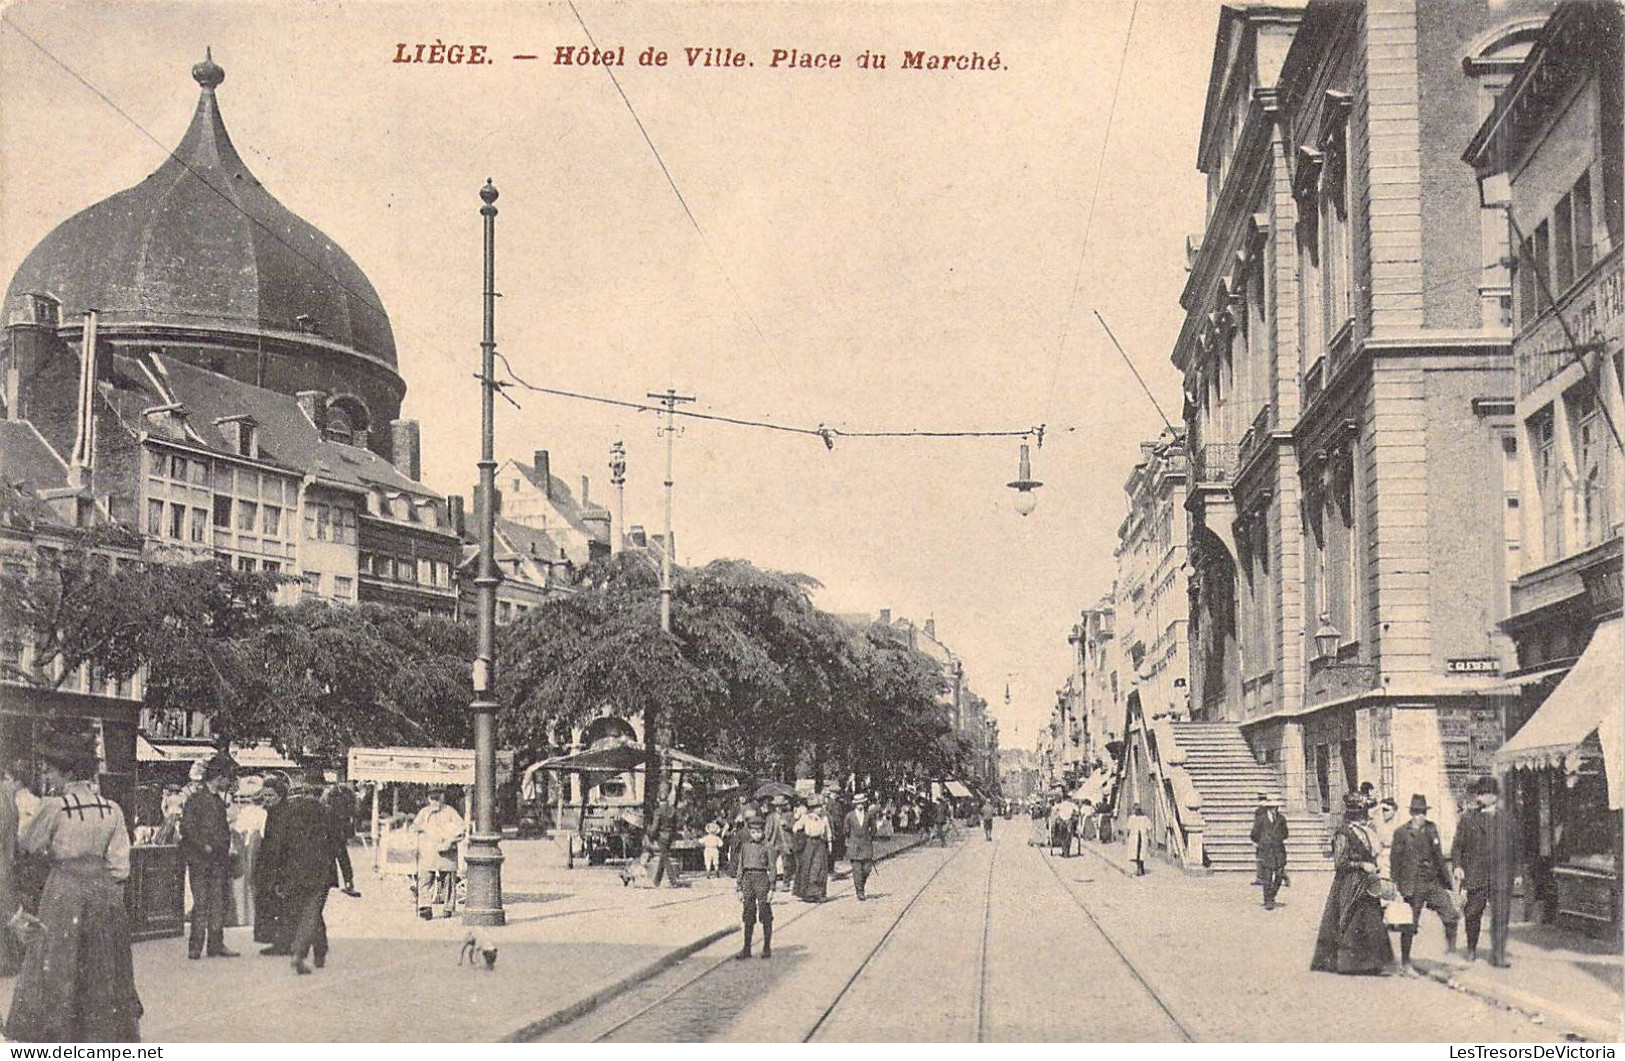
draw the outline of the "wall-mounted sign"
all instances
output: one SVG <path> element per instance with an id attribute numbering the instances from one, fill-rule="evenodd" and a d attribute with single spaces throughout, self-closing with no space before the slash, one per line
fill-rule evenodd
<path id="1" fill-rule="evenodd" d="M 1500 669 L 1499 659 L 1495 657 L 1472 657 L 1470 658 L 1454 658 L 1447 660 L 1447 672 L 1454 674 L 1486 674 L 1491 675 L 1498 674 Z"/>

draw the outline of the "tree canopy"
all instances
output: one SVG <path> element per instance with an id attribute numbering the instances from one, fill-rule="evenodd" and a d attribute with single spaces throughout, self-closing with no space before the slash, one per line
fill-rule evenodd
<path id="1" fill-rule="evenodd" d="M 759 775 L 792 778 L 946 776 L 965 756 L 942 698 L 948 686 L 940 667 L 886 626 L 857 626 L 818 609 L 811 598 L 819 584 L 807 576 L 762 570 L 742 560 L 720 560 L 674 573 L 671 634 L 659 628 L 659 576 L 647 552 L 630 552 L 588 565 L 575 588 L 498 630 L 499 742 L 510 747 L 551 748 L 567 729 L 603 712 L 639 719 L 679 749 L 738 762 Z M 83 665 L 120 680 L 146 667 L 148 708 L 203 711 L 223 740 L 271 740 L 284 749 L 337 755 L 353 744 L 468 745 L 473 623 L 374 605 L 339 606 L 317 601 L 278 606 L 279 577 L 233 571 L 210 561 L 187 565 L 135 562 L 114 566 L 88 537 L 78 548 L 44 552 L 31 573 L 0 579 L 0 623 L 38 645 L 37 666 L 7 676 L 50 686 Z"/>

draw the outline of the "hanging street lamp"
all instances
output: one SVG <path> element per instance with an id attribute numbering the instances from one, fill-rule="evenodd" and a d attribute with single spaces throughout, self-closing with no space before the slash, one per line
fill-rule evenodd
<path id="1" fill-rule="evenodd" d="M 1014 504 L 1017 512 L 1024 517 L 1030 515 L 1036 507 L 1037 499 L 1035 491 L 1044 484 L 1032 478 L 1029 443 L 1023 441 L 1020 446 L 1018 478 L 1006 485 L 1015 492 Z"/>

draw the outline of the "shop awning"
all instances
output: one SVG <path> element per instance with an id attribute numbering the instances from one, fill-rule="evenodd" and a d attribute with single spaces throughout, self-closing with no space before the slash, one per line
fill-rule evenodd
<path id="1" fill-rule="evenodd" d="M 136 752 L 138 762 L 153 763 L 189 763 L 211 759 L 217 752 L 217 747 L 205 742 L 176 743 L 170 742 L 151 742 L 138 734 Z M 230 753 L 240 770 L 249 771 L 276 769 L 297 769 L 299 765 L 285 756 L 268 742 L 247 746 L 233 746 Z"/>
<path id="2" fill-rule="evenodd" d="M 1087 779 L 1072 792 L 1072 798 L 1077 801 L 1086 801 L 1098 805 L 1104 797 L 1109 783 L 1109 775 L 1104 771 L 1098 771 Z"/>
<path id="3" fill-rule="evenodd" d="M 970 798 L 972 794 L 965 784 L 957 780 L 949 780 L 943 783 L 948 795 L 955 798 Z"/>
<path id="4" fill-rule="evenodd" d="M 1575 660 L 1569 660 L 1559 664 L 1542 667 L 1523 673 L 1505 676 L 1497 683 L 1482 690 L 1485 695 L 1518 695 L 1530 686 L 1565 674 L 1573 667 Z"/>
<path id="5" fill-rule="evenodd" d="M 475 775 L 475 756 L 473 750 L 457 748 L 417 748 L 405 747 L 361 748 L 350 748 L 347 765 L 347 778 L 352 781 L 369 781 L 379 783 L 409 783 L 435 785 L 473 785 Z M 496 779 L 500 784 L 512 774 L 514 753 L 508 750 L 497 750 Z"/>
<path id="6" fill-rule="evenodd" d="M 1625 622 L 1617 618 L 1599 625 L 1578 661 L 1527 722 L 1496 754 L 1496 765 L 1500 770 L 1554 767 L 1569 770 L 1583 743 L 1594 733 L 1599 734 L 1608 784 L 1610 809 L 1619 809 L 1625 801 L 1621 775 L 1621 757 L 1625 755 L 1620 691 L 1625 682 Z"/>

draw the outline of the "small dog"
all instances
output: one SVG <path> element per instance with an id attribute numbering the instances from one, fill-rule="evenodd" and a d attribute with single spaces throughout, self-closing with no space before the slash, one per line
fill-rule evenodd
<path id="1" fill-rule="evenodd" d="M 474 932 L 469 932 L 460 949 L 458 964 L 463 965 L 466 958 L 470 970 L 477 967 L 479 958 L 483 956 L 485 971 L 493 971 L 497 960 L 498 948 L 495 943 L 483 938 Z"/>

